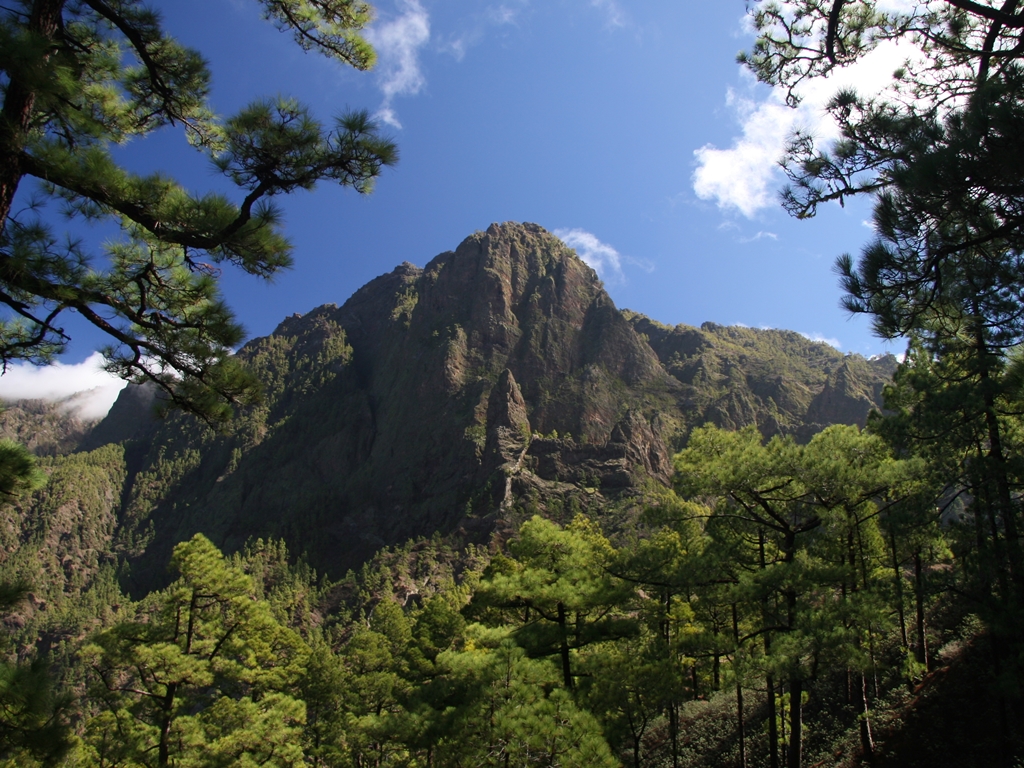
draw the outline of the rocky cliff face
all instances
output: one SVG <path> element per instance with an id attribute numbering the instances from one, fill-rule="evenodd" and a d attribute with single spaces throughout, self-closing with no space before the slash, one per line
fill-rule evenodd
<path id="1" fill-rule="evenodd" d="M 667 370 L 681 386 L 678 407 L 686 429 L 708 422 L 729 430 L 755 423 L 766 437 L 787 433 L 804 442 L 827 425 L 839 423 L 865 426 L 870 410 L 881 407 L 883 385 L 890 380 L 897 367 L 896 357 L 889 355 L 869 360 L 857 355 L 845 356 L 827 344 L 812 342 L 793 331 L 752 329 L 705 323 L 699 328 L 684 326 L 668 327 L 641 315 L 626 312 L 634 329 L 647 340 Z"/>
<path id="2" fill-rule="evenodd" d="M 339 575 L 380 548 L 419 535 L 459 530 L 480 539 L 526 506 L 557 516 L 579 507 L 597 514 L 671 478 L 670 456 L 694 426 L 710 421 L 732 428 L 756 422 L 767 435 L 782 432 L 804 437 L 830 421 L 863 423 L 891 369 L 884 364 L 847 356 L 792 333 L 706 326 L 670 328 L 615 307 L 592 270 L 555 238 L 535 225 L 502 224 L 473 235 L 421 269 L 407 263 L 365 285 L 341 307 L 330 305 L 284 320 L 271 336 L 251 341 L 239 352 L 259 374 L 266 388 L 265 404 L 244 413 L 220 436 L 179 414 L 150 424 L 139 405 L 147 396 L 130 388 L 85 444 L 124 443 L 125 481 L 117 503 L 115 549 L 130 560 L 141 583 L 152 578 L 173 544 L 200 529 L 229 551 L 253 536 L 283 536 L 295 550 L 306 550 L 314 566 Z"/>

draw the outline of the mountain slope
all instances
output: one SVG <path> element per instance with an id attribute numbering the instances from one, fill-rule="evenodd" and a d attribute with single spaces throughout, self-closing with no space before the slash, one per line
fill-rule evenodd
<path id="1" fill-rule="evenodd" d="M 124 443 L 125 483 L 117 495 L 113 548 L 131 563 L 138 586 L 158 581 L 171 546 L 200 529 L 229 551 L 254 536 L 284 536 L 293 551 L 306 551 L 313 565 L 336 575 L 359 564 L 382 546 L 437 532 L 462 531 L 482 541 L 520 508 L 537 508 L 557 517 L 579 507 L 600 516 L 670 479 L 670 452 L 683 444 L 690 429 L 707 421 L 734 428 L 755 422 L 766 435 L 782 432 L 804 439 L 828 422 L 864 423 L 894 365 L 893 358 L 871 362 L 788 332 L 715 326 L 671 328 L 614 306 L 594 272 L 559 241 L 536 225 L 502 224 L 477 233 L 420 269 L 407 263 L 365 285 L 340 307 L 329 305 L 287 319 L 270 336 L 253 340 L 239 352 L 265 383 L 265 400 L 218 434 L 180 413 L 156 423 L 144 416 L 148 396 L 131 387 L 83 444 Z"/>

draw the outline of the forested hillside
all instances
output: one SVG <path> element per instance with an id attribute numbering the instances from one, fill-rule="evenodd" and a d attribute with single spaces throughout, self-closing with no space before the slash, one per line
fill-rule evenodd
<path id="1" fill-rule="evenodd" d="M 913 702 L 906 687 L 978 642 L 957 634 L 968 605 L 944 609 L 938 595 L 970 586 L 971 570 L 950 569 L 951 547 L 974 546 L 963 499 L 950 498 L 935 516 L 935 482 L 924 459 L 895 459 L 882 439 L 861 432 L 897 364 L 892 357 L 866 361 L 790 332 L 716 326 L 668 327 L 613 306 L 593 272 L 538 226 L 505 224 L 477 234 L 420 269 L 407 264 L 367 285 L 341 307 L 328 306 L 285 320 L 272 336 L 250 342 L 239 353 L 264 384 L 264 399 L 219 432 L 184 414 L 156 420 L 151 390 L 127 388 L 104 421 L 80 434 L 77 451 L 39 459 L 48 480 L 41 489 L 4 510 L 2 581 L 33 585 L 5 619 L 16 647 L 48 655 L 75 696 L 76 760 L 126 766 L 152 752 L 187 765 L 194 755 L 328 765 L 456 765 L 490 760 L 566 764 L 698 765 L 709 759 L 752 766 L 864 759 Z M 887 392 L 890 404 L 905 398 L 907 369 Z M 875 411 L 878 430 L 898 422 Z"/>

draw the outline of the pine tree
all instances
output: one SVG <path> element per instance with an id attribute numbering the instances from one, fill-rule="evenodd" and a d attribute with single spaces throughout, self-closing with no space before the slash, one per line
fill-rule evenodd
<path id="1" fill-rule="evenodd" d="M 987 593 L 985 610 L 996 666 L 1005 668 L 1008 659 L 1019 658 L 1024 612 L 1024 548 L 1019 497 L 1021 478 L 1020 403 L 1008 372 L 1009 356 L 1024 340 L 1024 156 L 1019 138 L 1024 132 L 1024 50 L 1019 43 L 1024 11 L 1018 2 L 990 3 L 956 0 L 880 7 L 871 0 L 816 0 L 760 4 L 752 13 L 759 40 L 744 59 L 762 81 L 788 89 L 793 102 L 802 83 L 859 60 L 882 41 L 898 40 L 911 52 L 887 91 L 876 97 L 849 89 L 836 93 L 827 108 L 841 130 L 839 140 L 824 148 L 807 134 L 794 135 L 783 161 L 792 184 L 783 194 L 783 204 L 798 217 L 812 216 L 819 204 L 866 193 L 874 199 L 875 236 L 857 259 L 846 254 L 837 261 L 849 311 L 868 314 L 881 338 L 911 338 L 910 352 L 891 397 L 895 415 L 874 425 L 901 449 L 928 458 L 938 482 L 935 503 L 962 501 L 977 544 L 971 592 Z M 917 642 L 918 662 L 926 665 L 921 551 L 913 552 L 919 636 Z M 1018 667 L 999 688 L 1021 692 L 1024 673 Z"/>
<path id="2" fill-rule="evenodd" d="M 878 576 L 885 554 L 877 520 L 886 507 L 908 494 L 914 467 L 891 458 L 885 442 L 854 427 L 833 426 L 818 434 L 805 447 L 778 436 L 764 445 L 755 427 L 734 434 L 709 426 L 693 431 L 689 446 L 676 457 L 677 485 L 681 493 L 718 499 L 705 530 L 712 538 L 724 539 L 733 556 L 737 583 L 730 600 L 758 609 L 760 616 L 749 635 L 764 638 L 763 664 L 769 706 L 770 764 L 778 766 L 775 683 L 777 673 L 789 683 L 786 766 L 796 768 L 802 764 L 802 707 L 807 682 L 814 679 L 822 667 L 845 667 L 857 678 L 852 698 L 860 721 L 862 750 L 869 758 L 873 749 L 868 707 L 866 675 L 873 662 L 873 639 L 887 626 L 886 585 Z M 736 537 L 747 542 L 744 547 L 731 544 Z"/>
<path id="3" fill-rule="evenodd" d="M 0 761 L 11 760 L 26 762 L 30 759 L 38 759 L 46 765 L 55 764 L 71 747 L 65 716 L 70 703 L 67 696 L 57 693 L 44 660 L 37 658 L 23 663 L 0 660 Z M 45 484 L 46 476 L 37 466 L 34 459 L 22 445 L 3 439 L 0 443 L 0 505 L 23 493 L 36 489 Z M 27 598 L 32 586 L 24 581 L 0 583 L 0 615 L 6 615 Z M 14 649 L 3 648 L 4 654 Z"/>
<path id="4" fill-rule="evenodd" d="M 158 766 L 226 766 L 244 764 L 291 766 L 304 763 L 300 735 L 306 715 L 305 704 L 293 695 L 308 650 L 299 635 L 277 623 L 267 603 L 255 599 L 252 579 L 227 561 L 210 541 L 199 534 L 175 547 L 172 563 L 181 576 L 170 587 L 143 600 L 134 619 L 122 621 L 94 636 L 82 652 L 92 675 L 91 696 L 102 704 L 102 711 L 86 722 L 86 746 L 92 760 L 101 764 L 124 762 Z"/>
<path id="5" fill-rule="evenodd" d="M 435 699 L 444 725 L 428 764 L 447 767 L 469 765 L 490 766 L 494 768 L 538 766 L 612 767 L 618 764 L 611 754 L 594 717 L 576 705 L 570 692 L 557 683 L 562 674 L 549 659 L 530 659 L 525 650 L 509 637 L 507 628 L 494 630 L 473 624 L 467 631 L 467 647 L 463 650 L 446 651 L 439 655 L 440 675 L 433 685 L 447 692 L 445 697 Z"/>
<path id="6" fill-rule="evenodd" d="M 395 163 L 396 150 L 364 112 L 342 115 L 326 129 L 302 105 L 286 97 L 258 100 L 226 120 L 213 115 L 208 102 L 210 74 L 202 57 L 163 32 L 158 15 L 137 0 L 17 0 L 0 10 L 0 70 L 4 84 L 0 114 L 0 301 L 10 312 L 0 325 L 0 361 L 48 362 L 68 344 L 62 317 L 73 311 L 111 338 L 105 353 L 108 370 L 130 380 L 155 382 L 175 404 L 213 421 L 228 417 L 231 402 L 252 400 L 256 382 L 230 354 L 244 334 L 218 293 L 219 263 L 268 279 L 292 262 L 273 197 L 331 181 L 367 193 L 384 166 Z M 371 18 L 371 6 L 359 0 L 260 0 L 265 16 L 305 48 L 361 70 L 373 65 L 374 52 L 358 33 Z M 165 174 L 137 175 L 116 164 L 111 149 L 170 125 L 182 127 L 188 141 L 239 188 L 238 203 L 216 193 L 192 194 Z M 48 221 L 45 208 L 51 202 L 76 219 L 109 221 L 120 227 L 121 236 L 98 255 L 72 238 L 60 238 Z"/>
<path id="7" fill-rule="evenodd" d="M 516 560 L 503 559 L 494 561 L 474 596 L 470 611 L 479 615 L 489 608 L 497 610 L 517 627 L 515 637 L 533 656 L 558 656 L 561 665 L 563 684 L 568 691 L 575 688 L 573 652 L 599 640 L 630 635 L 636 626 L 620 609 L 630 595 L 629 587 L 612 578 L 603 567 L 613 554 L 613 548 L 594 523 L 582 515 L 578 515 L 565 529 L 537 515 L 523 525 L 511 550 Z"/>

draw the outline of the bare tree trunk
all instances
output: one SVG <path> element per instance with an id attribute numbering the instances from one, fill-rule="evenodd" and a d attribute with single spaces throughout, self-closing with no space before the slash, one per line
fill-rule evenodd
<path id="1" fill-rule="evenodd" d="M 744 714 L 744 706 L 743 689 L 741 684 L 738 680 L 736 684 L 737 704 L 737 720 L 739 744 L 739 764 L 738 768 L 747 768 Z"/>
<path id="2" fill-rule="evenodd" d="M 568 627 L 566 621 L 566 614 L 564 604 L 559 602 L 557 606 L 557 614 L 560 631 L 560 652 L 563 674 L 563 679 L 565 686 L 568 690 L 574 690 L 574 682 L 571 670 L 571 666 L 570 651 L 568 643 Z"/>
<path id="3" fill-rule="evenodd" d="M 674 696 L 669 705 L 669 715 L 670 735 L 672 751 L 672 760 L 673 768 L 679 768 L 678 722 L 678 712 Z"/>
<path id="4" fill-rule="evenodd" d="M 774 677 L 770 672 L 765 675 L 767 692 L 769 739 L 769 746 L 770 768 L 779 768 L 779 739 Z M 759 529 L 759 547 L 760 567 L 763 571 L 766 567 L 765 540 L 764 529 Z M 771 632 L 764 632 L 764 648 L 765 656 L 770 658 L 771 644 Z M 767 622 L 768 614 L 766 601 L 762 601 L 762 620 Z"/>
<path id="5" fill-rule="evenodd" d="M 924 590 L 923 573 L 920 549 L 917 549 L 914 555 L 916 612 L 917 624 L 917 638 L 916 657 L 918 662 L 923 665 L 926 671 L 930 671 L 925 629 L 924 598 Z"/>
<path id="6" fill-rule="evenodd" d="M 737 719 L 739 743 L 739 764 L 738 768 L 747 768 L 745 736 L 744 711 L 744 704 L 742 683 L 737 673 L 736 678 L 737 710 Z M 738 616 L 736 603 L 732 603 L 732 617 L 733 635 L 736 646 L 734 654 L 738 654 L 740 640 L 738 624 Z"/>
<path id="7" fill-rule="evenodd" d="M 802 760 L 802 707 L 803 681 L 795 677 L 790 680 L 790 733 L 787 768 L 801 768 Z"/>
<path id="8" fill-rule="evenodd" d="M 860 742 L 864 758 L 871 764 L 874 760 L 874 744 L 870 721 L 870 714 L 868 704 L 866 676 L 861 672 L 859 678 L 858 693 Z"/>
<path id="9" fill-rule="evenodd" d="M 898 558 L 895 535 L 894 531 L 890 530 L 890 545 L 894 575 L 894 581 L 901 636 L 901 643 L 905 653 L 909 649 L 909 645 L 903 593 L 903 579 L 902 572 Z"/>

